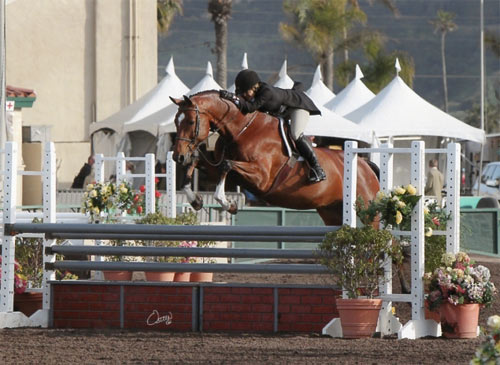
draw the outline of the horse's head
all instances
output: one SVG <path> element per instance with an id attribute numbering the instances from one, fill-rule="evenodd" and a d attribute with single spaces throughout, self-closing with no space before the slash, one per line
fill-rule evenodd
<path id="1" fill-rule="evenodd" d="M 175 122 L 177 133 L 175 144 L 173 148 L 173 158 L 176 162 L 186 166 L 192 162 L 194 153 L 200 144 L 206 140 L 209 134 L 210 128 L 211 115 L 188 97 L 184 95 L 184 99 L 176 99 L 171 97 L 171 99 L 178 107 L 178 111 L 175 117 Z"/>

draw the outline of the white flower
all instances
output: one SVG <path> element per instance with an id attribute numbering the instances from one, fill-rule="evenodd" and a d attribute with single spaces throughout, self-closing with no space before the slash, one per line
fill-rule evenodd
<path id="1" fill-rule="evenodd" d="M 401 186 L 399 187 L 398 187 L 394 189 L 394 193 L 399 194 L 397 195 L 402 195 L 407 191 Z"/>
<path id="2" fill-rule="evenodd" d="M 500 316 L 498 315 L 492 315 L 494 316 L 490 316 L 487 321 L 487 325 L 492 329 L 495 330 L 500 329 Z"/>

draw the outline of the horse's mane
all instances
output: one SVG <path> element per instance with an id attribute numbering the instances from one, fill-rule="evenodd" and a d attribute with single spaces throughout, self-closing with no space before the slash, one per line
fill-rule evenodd
<path id="1" fill-rule="evenodd" d="M 206 94 L 217 93 L 217 94 L 220 93 L 216 90 L 212 89 L 213 90 L 206 90 L 200 91 L 192 95 L 189 95 L 189 98 L 202 95 Z"/>

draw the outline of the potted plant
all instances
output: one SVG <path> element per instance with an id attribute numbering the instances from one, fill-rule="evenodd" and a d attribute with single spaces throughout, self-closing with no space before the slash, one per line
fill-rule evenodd
<path id="1" fill-rule="evenodd" d="M 477 336 L 477 328 L 480 306 L 490 306 L 496 293 L 495 285 L 490 279 L 490 270 L 484 266 L 475 264 L 465 252 L 459 252 L 455 255 L 446 252 L 442 257 L 441 266 L 424 275 L 427 296 L 426 300 L 431 310 L 439 310 L 441 315 L 441 328 L 444 337 L 453 338 L 473 338 Z"/>
<path id="2" fill-rule="evenodd" d="M 338 298 L 336 302 L 342 326 L 343 337 L 350 338 L 371 337 L 376 327 L 379 311 L 383 300 L 374 298 L 378 291 L 380 285 L 384 279 L 384 267 L 386 260 L 402 260 L 400 246 L 393 244 L 391 233 L 387 230 L 378 230 L 369 225 L 359 228 L 343 225 L 339 230 L 327 233 L 318 250 L 319 262 L 327 267 L 335 283 L 343 289 L 348 299 Z"/>
<path id="3" fill-rule="evenodd" d="M 103 270 L 104 279 L 109 280 L 128 281 L 132 280 L 133 271 L 129 270 Z M 108 255 L 105 257 L 105 261 L 112 262 L 131 262 L 136 260 L 135 256 L 112 255 Z M 110 240 L 109 245 L 117 247 L 126 246 L 132 246 L 136 245 L 136 241 L 120 240 Z"/>
<path id="4" fill-rule="evenodd" d="M 493 315 L 488 318 L 487 323 L 487 328 L 482 330 L 483 336 L 484 334 L 484 339 L 480 347 L 476 350 L 474 358 L 473 358 L 470 363 L 472 365 L 491 364 L 497 364 L 500 357 L 500 315 Z"/>
<path id="5" fill-rule="evenodd" d="M 136 223 L 141 224 L 179 225 L 186 225 L 197 223 L 196 216 L 192 213 L 181 214 L 174 218 L 170 218 L 165 216 L 159 212 L 155 213 L 151 213 L 137 220 Z M 190 281 L 190 272 L 184 272 L 172 273 L 145 272 L 146 278 L 147 280 L 156 281 L 160 280 L 163 281 Z M 155 240 L 153 241 L 138 241 L 137 244 L 141 245 L 159 247 L 193 247 L 197 245 L 197 241 L 165 241 Z M 153 257 L 143 257 L 144 261 L 159 262 L 184 263 L 189 262 L 193 262 L 193 258 L 187 257 L 163 256 L 157 256 Z"/>

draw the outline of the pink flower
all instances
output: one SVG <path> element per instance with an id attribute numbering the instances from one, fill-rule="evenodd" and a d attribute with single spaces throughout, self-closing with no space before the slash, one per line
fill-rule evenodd
<path id="1" fill-rule="evenodd" d="M 438 217 L 434 217 L 433 216 L 432 221 L 436 226 L 440 226 L 440 223 Z"/>

